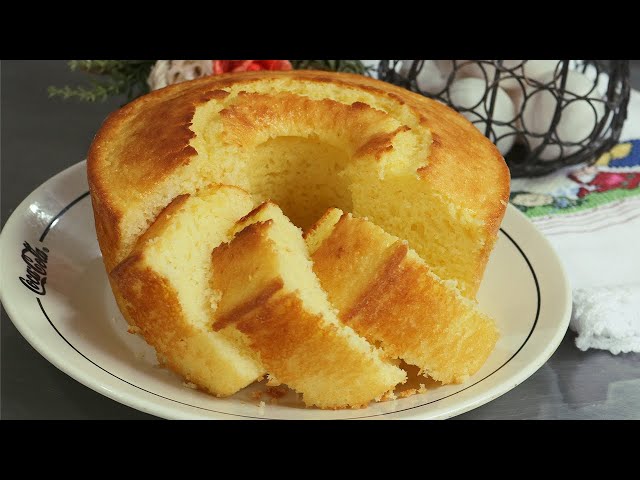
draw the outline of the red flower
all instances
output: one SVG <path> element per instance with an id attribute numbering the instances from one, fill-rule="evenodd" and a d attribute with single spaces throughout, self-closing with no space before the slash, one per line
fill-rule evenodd
<path id="1" fill-rule="evenodd" d="M 292 70 L 292 64 L 287 60 L 213 60 L 213 75 L 231 72 L 256 71 L 261 70 Z"/>

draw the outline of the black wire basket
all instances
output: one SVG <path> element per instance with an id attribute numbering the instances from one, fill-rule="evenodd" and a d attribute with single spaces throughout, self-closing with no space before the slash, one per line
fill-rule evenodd
<path id="1" fill-rule="evenodd" d="M 467 117 L 490 139 L 496 144 L 503 154 L 513 177 L 542 175 L 566 166 L 584 162 L 595 163 L 600 155 L 614 146 L 619 138 L 626 115 L 630 92 L 629 62 L 624 60 L 609 60 L 589 61 L 567 60 L 547 61 L 533 60 L 381 60 L 378 66 L 379 78 L 446 103 Z"/>

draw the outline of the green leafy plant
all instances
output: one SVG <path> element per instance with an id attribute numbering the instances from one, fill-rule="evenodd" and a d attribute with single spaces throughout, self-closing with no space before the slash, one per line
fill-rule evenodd
<path id="1" fill-rule="evenodd" d="M 87 102 L 105 101 L 110 96 L 125 94 L 128 100 L 149 92 L 149 88 L 146 81 L 150 71 L 156 60 L 73 60 L 68 62 L 69 68 L 73 71 L 81 71 L 90 75 L 88 85 L 67 86 L 59 87 L 51 86 L 48 90 L 49 97 L 59 97 L 65 99 L 75 99 Z"/>
<path id="2" fill-rule="evenodd" d="M 156 60 L 73 60 L 68 62 L 69 68 L 73 71 L 83 72 L 89 75 L 87 84 L 71 86 L 67 85 L 62 87 L 50 86 L 48 92 L 50 98 L 74 99 L 86 102 L 104 102 L 108 97 L 124 94 L 129 101 L 150 91 L 146 80 Z M 310 69 L 353 73 L 365 75 L 370 74 L 373 68 L 367 67 L 359 60 L 291 60 L 294 69 Z"/>

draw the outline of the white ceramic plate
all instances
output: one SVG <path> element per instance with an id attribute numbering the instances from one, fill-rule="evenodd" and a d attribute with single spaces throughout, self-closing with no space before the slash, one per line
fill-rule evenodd
<path id="1" fill-rule="evenodd" d="M 276 402 L 266 398 L 262 407 L 252 394 L 263 385 L 254 385 L 229 398 L 219 399 L 186 387 L 178 376 L 157 366 L 154 352 L 143 340 L 126 332 L 126 324 L 117 307 L 108 284 L 95 234 L 93 217 L 83 161 L 60 173 L 39 187 L 21 203 L 7 222 L 0 238 L 0 297 L 8 314 L 27 341 L 54 365 L 80 382 L 100 393 L 139 410 L 166 418 L 196 418 L 219 419 L 250 418 L 264 419 L 411 418 L 447 418 L 475 408 L 515 387 L 541 367 L 556 349 L 567 329 L 571 306 L 568 282 L 556 255 L 546 240 L 520 212 L 509 206 L 479 294 L 480 307 L 496 319 L 502 335 L 493 353 L 479 372 L 462 385 L 433 386 L 426 393 L 402 399 L 374 404 L 365 409 L 329 411 L 305 408 L 292 392 Z"/>

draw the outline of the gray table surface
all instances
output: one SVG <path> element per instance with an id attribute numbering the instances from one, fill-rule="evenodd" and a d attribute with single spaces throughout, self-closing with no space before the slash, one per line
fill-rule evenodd
<path id="1" fill-rule="evenodd" d="M 61 170 L 83 159 L 94 134 L 107 114 L 122 104 L 122 99 L 114 99 L 102 104 L 91 105 L 47 100 L 46 86 L 73 83 L 79 77 L 69 73 L 63 61 L 4 61 L 0 64 L 1 182 L 1 219 L 3 225 L 16 206 L 35 188 Z M 574 334 L 568 332 L 558 350 L 542 368 L 522 384 L 495 400 L 457 418 L 470 419 L 640 419 L 640 354 L 623 354 L 615 356 L 603 351 L 580 352 L 574 345 Z M 0 419 L 150 419 L 154 418 L 111 400 L 89 389 L 57 369 L 36 352 L 17 331 L 3 309 L 0 334 Z M 633 62 L 632 82 L 636 88 L 640 88 L 640 62 Z"/>

